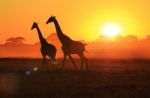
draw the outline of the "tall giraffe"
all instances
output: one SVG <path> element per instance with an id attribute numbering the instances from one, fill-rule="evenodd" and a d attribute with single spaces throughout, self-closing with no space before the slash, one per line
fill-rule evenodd
<path id="1" fill-rule="evenodd" d="M 88 61 L 86 57 L 84 56 L 85 48 L 85 44 L 82 43 L 78 41 L 75 41 L 73 40 L 63 33 L 60 27 L 58 22 L 54 16 L 52 16 L 47 20 L 46 24 L 53 22 L 54 22 L 54 23 L 56 30 L 58 38 L 60 41 L 62 45 L 62 50 L 64 54 L 63 65 L 62 63 L 63 67 L 64 67 L 67 55 L 69 57 L 72 63 L 76 69 L 77 69 L 76 65 L 71 55 L 72 54 L 76 54 L 80 57 L 81 63 L 81 72 L 83 68 L 83 64 L 84 62 L 86 66 L 86 70 L 88 70 Z"/>
<path id="2" fill-rule="evenodd" d="M 43 61 L 42 59 L 43 65 L 43 69 L 44 67 L 45 63 L 47 65 L 46 58 L 46 56 L 48 56 L 52 59 L 51 60 L 55 61 L 56 52 L 57 50 L 54 45 L 48 43 L 44 38 L 39 28 L 37 23 L 35 22 L 34 22 L 31 29 L 32 31 L 35 27 L 37 30 L 38 34 L 41 45 L 41 50 L 40 48 L 41 52 L 41 53 L 43 57 Z M 45 66 L 47 67 L 49 66 Z"/>

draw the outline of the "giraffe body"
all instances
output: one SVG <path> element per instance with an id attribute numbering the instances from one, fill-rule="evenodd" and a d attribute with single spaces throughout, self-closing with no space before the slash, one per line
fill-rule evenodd
<path id="1" fill-rule="evenodd" d="M 41 50 L 40 48 L 41 52 L 41 53 L 43 57 L 43 69 L 45 64 L 47 65 L 46 56 L 48 56 L 52 59 L 51 60 L 55 61 L 56 52 L 57 50 L 54 45 L 50 44 L 46 41 L 46 38 L 45 40 L 39 28 L 37 23 L 35 22 L 34 21 L 32 28 L 30 29 L 32 29 L 36 28 L 38 33 L 39 38 L 41 45 Z"/>
<path id="2" fill-rule="evenodd" d="M 81 63 L 81 70 L 82 72 L 83 64 L 84 62 L 86 66 L 87 71 L 88 69 L 88 61 L 86 57 L 84 56 L 85 48 L 85 44 L 81 43 L 82 42 L 72 40 L 72 39 L 63 33 L 58 23 L 58 22 L 55 17 L 51 16 L 46 23 L 47 24 L 51 22 L 53 22 L 55 26 L 58 38 L 60 41 L 62 45 L 62 50 L 64 54 L 63 66 L 64 68 L 66 57 L 68 56 L 72 62 L 75 68 L 77 69 L 76 65 L 74 61 L 71 56 L 71 54 L 76 54 L 80 57 Z"/>

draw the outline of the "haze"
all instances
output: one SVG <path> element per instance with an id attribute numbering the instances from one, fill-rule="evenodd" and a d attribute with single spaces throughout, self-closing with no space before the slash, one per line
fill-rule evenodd
<path id="1" fill-rule="evenodd" d="M 37 21 L 45 37 L 46 37 L 51 33 L 55 32 L 55 30 L 53 24 L 47 25 L 45 23 L 48 18 L 51 14 L 56 16 L 59 22 L 64 33 L 68 35 L 72 38 L 76 40 L 80 40 L 80 39 L 88 41 L 93 41 L 97 39 L 101 33 L 99 29 L 105 24 L 109 22 L 112 22 L 120 26 L 122 29 L 121 35 L 123 36 L 130 35 L 135 35 L 140 38 L 144 38 L 145 37 L 149 34 L 150 16 L 150 5 L 149 7 L 150 1 L 148 0 L 127 0 L 123 1 L 117 0 L 76 0 L 72 1 L 68 0 L 27 0 L 23 1 L 17 0 L 1 0 L 0 3 L 0 13 L 1 11 L 0 20 L 0 43 L 4 43 L 7 38 L 11 37 L 22 36 L 26 38 L 26 42 L 29 43 L 34 43 L 38 41 L 38 37 L 36 32 L 32 32 L 30 29 L 33 22 L 33 21 Z"/>

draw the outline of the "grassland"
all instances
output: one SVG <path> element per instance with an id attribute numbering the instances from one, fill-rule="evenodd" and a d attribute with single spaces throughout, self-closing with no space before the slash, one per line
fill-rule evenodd
<path id="1" fill-rule="evenodd" d="M 89 60 L 89 66 L 90 72 L 82 72 L 74 70 L 72 65 L 68 59 L 64 70 L 61 70 L 61 63 L 62 59 L 58 60 L 58 64 L 54 65 L 49 64 L 47 70 L 42 70 L 41 59 L 30 59 L 6 58 L 2 58 L 0 61 L 0 98 L 149 98 L 150 96 L 150 60 L 140 59 L 129 59 L 131 60 L 123 59 L 93 59 Z M 80 63 L 78 59 L 76 59 L 77 64 L 80 69 Z M 35 70 L 34 68 L 39 68 Z"/>

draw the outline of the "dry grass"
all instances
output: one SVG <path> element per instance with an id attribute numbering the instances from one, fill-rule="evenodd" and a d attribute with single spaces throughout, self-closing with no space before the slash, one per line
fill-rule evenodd
<path id="1" fill-rule="evenodd" d="M 101 59 L 97 59 L 90 60 L 90 65 L 89 63 L 90 71 L 88 72 L 83 72 L 72 70 L 74 69 L 68 60 L 66 65 L 65 70 L 60 70 L 61 66 L 61 60 L 58 60 L 58 64 L 54 65 L 49 65 L 49 69 L 45 71 L 41 70 L 41 60 L 39 59 L 0 59 L 0 98 L 56 98 L 146 98 L 150 97 L 150 61 L 148 60 L 123 60 Z M 39 70 L 35 72 L 33 70 L 34 66 L 39 67 L 40 70 Z M 26 75 L 26 71 L 31 71 L 30 75 Z M 75 60 L 78 64 L 79 66 L 79 60 Z"/>

